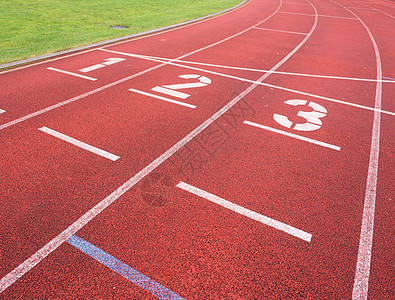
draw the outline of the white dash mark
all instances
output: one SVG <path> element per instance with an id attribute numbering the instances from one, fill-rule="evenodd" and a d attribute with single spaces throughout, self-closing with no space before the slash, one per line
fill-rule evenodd
<path id="1" fill-rule="evenodd" d="M 182 92 L 175 91 L 171 89 L 165 88 L 163 87 L 157 86 L 153 88 L 150 90 L 154 91 L 172 96 L 177 98 L 184 99 L 188 98 L 190 95 Z"/>
<path id="2" fill-rule="evenodd" d="M 325 147 L 335 150 L 340 151 L 341 147 L 326 143 L 312 139 L 309 138 L 284 131 L 273 128 L 263 125 L 248 121 L 245 121 L 242 123 L 252 126 L 269 131 L 280 134 L 297 139 L 307 142 L 311 143 Z"/>
<path id="3" fill-rule="evenodd" d="M 203 198 L 221 206 L 252 219 L 261 223 L 279 230 L 301 239 L 310 243 L 312 235 L 303 231 L 286 224 L 270 218 L 260 214 L 228 201 L 224 199 L 195 187 L 183 182 L 179 182 L 176 186 L 193 194 Z"/>
<path id="4" fill-rule="evenodd" d="M 5 110 L 0 109 L 0 114 L 5 113 Z"/>
<path id="5" fill-rule="evenodd" d="M 66 74 L 81 78 L 93 81 L 95 81 L 98 79 L 90 77 L 86 76 L 71 72 L 58 69 L 50 67 L 49 67 L 46 69 Z"/>
<path id="6" fill-rule="evenodd" d="M 118 160 L 120 157 L 100 149 L 80 141 L 63 134 L 53 130 L 46 127 L 43 127 L 39 129 L 39 130 L 48 134 L 55 137 L 72 144 L 83 149 L 91 152 L 103 157 L 111 160 L 114 161 Z"/>
<path id="7" fill-rule="evenodd" d="M 147 96 L 161 100 L 175 104 L 194 109 L 197 106 L 193 105 L 179 101 L 167 98 L 156 95 L 142 91 L 131 88 L 130 87 L 129 91 L 135 92 L 139 94 Z"/>

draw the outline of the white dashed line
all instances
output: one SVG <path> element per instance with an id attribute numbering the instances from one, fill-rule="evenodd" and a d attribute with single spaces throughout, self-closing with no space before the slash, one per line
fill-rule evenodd
<path id="1" fill-rule="evenodd" d="M 70 75 L 81 78 L 86 79 L 91 81 L 95 81 L 98 79 L 90 77 L 78 74 L 72 72 L 66 71 L 60 69 L 49 67 L 46 69 L 50 70 L 65 74 Z"/>
<path id="2" fill-rule="evenodd" d="M 46 127 L 43 127 L 39 129 L 39 130 L 48 134 L 55 137 L 74 145 L 83 149 L 91 152 L 103 157 L 111 160 L 114 161 L 118 160 L 120 157 L 100 149 L 85 143 L 53 130 Z"/>

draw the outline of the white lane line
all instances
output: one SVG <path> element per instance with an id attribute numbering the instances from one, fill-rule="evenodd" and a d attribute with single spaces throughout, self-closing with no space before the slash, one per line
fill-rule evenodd
<path id="1" fill-rule="evenodd" d="M 373 35 L 367 25 L 363 22 L 361 18 L 353 12 L 335 1 L 330 1 L 344 8 L 355 16 L 364 27 L 368 34 L 373 45 L 376 58 L 377 79 L 375 101 L 375 110 L 372 129 L 372 136 L 369 163 L 368 172 L 365 195 L 360 237 L 357 261 L 352 297 L 353 300 L 368 299 L 368 292 L 372 251 L 374 228 L 375 209 L 377 190 L 378 169 L 379 161 L 380 137 L 381 118 L 382 90 L 382 69 L 380 53 L 376 42 Z"/>
<path id="2" fill-rule="evenodd" d="M 0 114 L 5 113 L 7 111 L 0 109 Z"/>
<path id="3" fill-rule="evenodd" d="M 248 125 L 262 129 L 269 131 L 287 136 L 293 138 L 307 142 L 321 146 L 335 150 L 340 151 L 341 147 L 319 141 L 309 138 L 284 131 L 256 123 L 248 121 L 244 121 L 243 123 L 247 125 Z"/>
<path id="4" fill-rule="evenodd" d="M 39 130 L 48 134 L 52 136 L 56 137 L 60 139 L 76 146 L 83 149 L 96 154 L 103 157 L 111 160 L 114 161 L 118 160 L 120 157 L 90 145 L 80 141 L 68 136 L 46 127 L 41 127 L 43 128 L 39 128 Z"/>
<path id="5" fill-rule="evenodd" d="M 197 106 L 190 104 L 175 100 L 160 96 L 142 91 L 135 89 L 131 88 L 128 90 L 142 95 L 143 95 L 158 99 L 164 101 L 168 102 L 182 106 L 194 109 Z"/>
<path id="6" fill-rule="evenodd" d="M 296 32 L 290 31 L 286 31 L 273 29 L 267 28 L 258 27 L 254 27 L 254 29 L 258 29 L 262 30 L 271 31 L 285 33 L 293 34 L 304 35 L 308 35 L 305 33 Z"/>
<path id="7" fill-rule="evenodd" d="M 155 87 L 150 90 L 154 91 L 171 96 L 182 99 L 186 99 L 186 98 L 190 97 L 190 95 L 182 92 L 180 92 L 170 89 L 158 86 Z"/>
<path id="8" fill-rule="evenodd" d="M 189 64 L 206 66 L 222 68 L 227 69 L 241 70 L 265 73 L 269 72 L 269 70 L 262 69 L 248 68 L 223 65 L 190 61 L 174 59 L 152 56 L 120 52 L 99 48 L 98 50 L 109 52 L 114 52 L 119 53 L 123 55 L 131 56 L 137 58 L 150 60 L 155 61 L 172 61 L 170 62 Z M 335 76 L 312 74 L 300 73 L 286 72 L 276 71 L 272 71 L 273 74 L 277 74 L 294 76 L 309 77 L 317 78 L 334 79 L 355 81 L 372 82 L 377 82 L 377 79 L 360 78 L 350 77 Z M 395 79 L 387 77 L 382 77 L 389 80 L 382 80 L 382 82 L 391 83 L 395 83 Z M 257 27 L 253 28 L 262 29 Z"/>
<path id="9" fill-rule="evenodd" d="M 328 15 L 318 15 L 318 17 L 326 17 L 331 18 L 346 19 L 357 20 L 357 18 L 347 17 L 334 16 Z M 280 11 L 277 13 L 290 14 L 296 15 L 311 16 L 316 16 L 313 14 L 306 14 L 302 13 L 286 12 Z"/>
<path id="10" fill-rule="evenodd" d="M 204 69 L 187 66 L 180 64 L 175 63 L 168 61 L 167 64 L 184 68 L 203 72 L 212 74 L 245 82 L 253 83 L 259 85 L 273 88 L 298 94 L 311 97 L 328 101 L 332 102 L 362 109 L 370 111 L 376 111 L 376 108 L 374 108 L 345 101 L 323 96 L 318 95 L 297 90 L 283 87 L 266 83 L 259 81 L 255 81 L 240 77 L 229 75 L 222 73 L 211 71 Z M 127 53 L 116 51 L 101 49 L 107 52 L 111 52 L 127 56 L 138 57 L 149 60 L 154 61 L 161 62 L 161 59 L 155 59 L 144 56 Z M 395 116 L 395 113 L 390 111 L 380 110 L 381 113 L 390 115 Z M 270 75 L 268 71 L 266 75 Z M 269 72 L 274 74 L 274 72 Z"/>
<path id="11" fill-rule="evenodd" d="M 228 209 L 242 215 L 252 219 L 261 223 L 279 230 L 308 242 L 311 242 L 312 235 L 308 233 L 291 226 L 248 209 L 228 201 L 215 195 L 183 182 L 182 181 L 177 184 L 178 188 L 182 189 L 212 202 Z"/>
<path id="12" fill-rule="evenodd" d="M 78 74 L 72 72 L 66 71 L 59 69 L 51 67 L 46 68 L 49 70 L 50 70 L 66 74 L 81 78 L 86 79 L 92 81 L 96 81 L 97 79 L 90 77 Z"/>
<path id="13" fill-rule="evenodd" d="M 93 90 L 89 92 L 83 94 L 48 107 L 24 116 L 4 124 L 0 125 L 0 130 L 16 125 L 27 120 L 58 108 L 81 99 L 122 83 L 142 75 L 166 65 L 169 65 L 172 60 L 169 62 L 162 62 L 158 65 L 147 69 L 140 72 L 127 77 Z M 266 21 L 276 14 L 280 9 L 282 4 L 281 0 L 280 1 L 279 5 L 273 13 L 261 21 L 242 31 L 221 40 L 212 44 L 206 46 L 185 54 L 174 59 L 174 60 L 178 60 L 200 52 L 220 44 L 251 30 L 254 26 L 258 26 Z M 131 41 L 124 41 L 115 44 L 109 45 L 112 46 L 128 42 Z M 102 51 L 108 51 L 105 49 L 101 48 Z M 191 26 L 191 24 L 184 26 L 186 27 Z M 142 37 L 138 39 L 145 38 Z"/>
<path id="14" fill-rule="evenodd" d="M 97 204 L 90 210 L 73 223 L 61 233 L 32 255 L 21 264 L 6 275 L 0 281 L 0 294 L 49 255 L 79 230 L 120 197 L 139 182 L 143 178 L 154 170 L 185 145 L 224 114 L 259 85 L 254 83 L 224 106 L 208 119 L 196 128 L 172 147 L 127 181 L 108 196 Z M 287 61 L 306 41 L 316 27 L 317 23 L 317 17 L 309 35 L 290 52 L 287 56 L 274 66 L 272 70 L 274 71 Z M 264 20 L 258 23 L 262 23 L 272 17 L 278 11 L 281 6 L 281 1 L 277 10 Z M 271 73 L 270 72 L 259 78 L 257 82 L 265 80 Z M 316 8 L 311 4 L 316 12 Z M 182 57 L 188 56 L 188 53 Z M 183 58 L 178 56 L 178 59 Z"/>

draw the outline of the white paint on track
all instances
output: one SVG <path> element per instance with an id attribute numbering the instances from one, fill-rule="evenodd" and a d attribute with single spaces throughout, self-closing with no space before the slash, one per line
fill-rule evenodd
<path id="1" fill-rule="evenodd" d="M 324 15 L 317 15 L 320 17 L 336 18 L 339 19 L 346 19 L 357 20 L 357 18 L 345 17 L 336 16 Z M 295 15 L 312 16 L 316 16 L 312 14 L 297 13 L 291 12 L 287 12 L 281 11 L 278 13 L 289 14 Z"/>
<path id="2" fill-rule="evenodd" d="M 0 109 L 0 114 L 7 112 L 6 111 L 2 109 Z"/>
<path id="3" fill-rule="evenodd" d="M 184 65 L 175 63 L 170 61 L 166 62 L 170 65 L 177 66 L 183 68 L 189 69 L 216 75 L 221 76 L 226 78 L 230 78 L 244 82 L 254 83 L 255 84 L 272 88 L 290 92 L 298 94 L 328 101 L 332 102 L 362 109 L 370 111 L 377 111 L 377 109 L 370 107 L 357 104 L 341 100 L 309 93 L 293 89 L 283 87 L 262 82 L 258 81 L 250 80 L 245 78 L 229 75 L 222 73 L 207 70 Z M 115 53 L 127 56 L 139 57 L 143 59 L 146 59 L 154 61 L 161 62 L 161 59 L 155 59 L 144 56 L 132 54 L 116 51 L 107 50 L 105 49 L 101 49 L 104 51 Z M 382 110 L 380 109 L 379 111 L 384 114 L 395 116 L 395 113 L 393 112 Z M 266 73 L 276 73 L 269 71 Z"/>
<path id="4" fill-rule="evenodd" d="M 137 93 L 143 95 L 147 96 L 164 101 L 182 106 L 194 109 L 196 106 L 194 105 L 179 101 L 164 97 L 149 93 L 135 89 L 131 88 L 130 87 L 129 91 Z"/>
<path id="5" fill-rule="evenodd" d="M 359 245 L 357 261 L 352 297 L 353 300 L 368 299 L 368 293 L 370 270 L 374 230 L 375 206 L 376 200 L 380 142 L 381 111 L 382 93 L 382 72 L 381 59 L 378 47 L 373 35 L 370 30 L 360 17 L 350 10 L 335 1 L 331 1 L 342 7 L 354 15 L 361 23 L 367 32 L 373 45 L 375 53 L 376 59 L 377 79 L 375 101 L 375 108 L 372 132 L 372 136 L 369 163 L 364 203 L 361 231 Z"/>
<path id="6" fill-rule="evenodd" d="M 296 32 L 290 31 L 286 31 L 273 29 L 267 28 L 258 27 L 254 27 L 254 29 L 256 29 L 268 31 L 278 32 L 291 34 L 304 35 L 308 35 L 305 33 Z"/>
<path id="7" fill-rule="evenodd" d="M 299 135 L 291 133 L 281 130 L 270 127 L 256 123 L 248 121 L 244 121 L 243 123 L 247 125 L 248 125 L 262 129 L 269 131 L 286 136 L 300 140 L 314 144 L 325 147 L 331 149 L 339 151 L 341 150 L 341 147 L 319 141 Z"/>
<path id="8" fill-rule="evenodd" d="M 65 74 L 70 75 L 81 78 L 86 79 L 91 81 L 95 81 L 98 79 L 90 77 L 83 75 L 82 75 L 75 73 L 63 70 L 51 67 L 46 68 L 49 70 L 50 70 Z"/>
<path id="9" fill-rule="evenodd" d="M 208 119 L 192 131 L 168 150 L 119 187 L 107 197 L 101 201 L 62 232 L 13 270 L 0 280 L 0 293 L 2 292 L 30 270 L 84 226 L 110 205 L 134 186 L 143 178 L 154 170 L 190 141 L 224 114 L 248 94 L 258 86 L 258 82 L 265 80 L 269 75 L 283 64 L 297 51 L 301 48 L 311 35 L 317 26 L 318 16 L 316 8 L 307 0 L 311 4 L 314 9 L 316 14 L 315 21 L 308 35 L 285 57 L 278 63 L 266 74 L 261 77 L 253 84 L 233 99 Z M 270 18 L 277 13 L 281 6 L 281 0 L 277 10 L 264 20 L 250 27 L 248 30 Z M 190 53 L 178 58 L 178 59 L 190 55 Z M 241 31 L 246 32 L 247 30 Z"/>
<path id="10" fill-rule="evenodd" d="M 264 224 L 303 240 L 309 242 L 311 241 L 312 235 L 308 233 L 284 223 L 260 214 L 254 211 L 248 209 L 241 206 L 228 201 L 215 195 L 188 184 L 183 182 L 178 182 L 177 187 L 189 192 L 195 195 L 203 198 L 237 213 Z"/>
<path id="11" fill-rule="evenodd" d="M 118 160 L 120 157 L 103 150 L 90 145 L 80 141 L 61 133 L 46 127 L 41 127 L 43 128 L 39 128 L 39 130 L 48 134 L 55 137 L 74 145 L 85 150 L 93 153 L 108 159 L 114 161 Z"/>

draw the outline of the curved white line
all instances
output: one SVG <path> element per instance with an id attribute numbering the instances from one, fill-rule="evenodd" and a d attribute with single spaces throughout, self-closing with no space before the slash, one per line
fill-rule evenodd
<path id="1" fill-rule="evenodd" d="M 367 299 L 372 251 L 374 228 L 375 204 L 376 200 L 377 182 L 379 158 L 380 135 L 382 91 L 382 70 L 380 53 L 376 42 L 371 32 L 365 23 L 351 10 L 334 1 L 329 0 L 344 8 L 354 15 L 361 23 L 367 32 L 373 45 L 376 58 L 377 78 L 375 102 L 375 108 L 372 132 L 372 137 L 366 189 L 360 238 L 356 270 L 354 281 L 352 300 L 363 299 Z"/>

